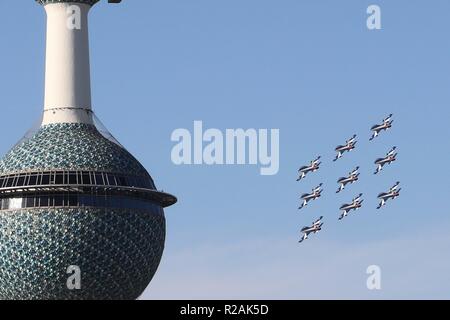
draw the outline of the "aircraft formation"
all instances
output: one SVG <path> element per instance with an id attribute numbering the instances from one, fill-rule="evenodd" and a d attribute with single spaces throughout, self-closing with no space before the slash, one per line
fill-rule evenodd
<path id="1" fill-rule="evenodd" d="M 337 220 L 341 220 L 348 216 L 350 212 L 360 210 L 364 201 L 363 197 L 363 193 L 360 193 L 352 199 L 350 203 L 344 203 L 339 208 L 341 213 Z M 388 151 L 384 157 L 377 158 L 374 162 L 376 166 L 375 175 L 379 174 L 383 169 L 385 165 L 389 165 L 397 160 L 397 147 L 395 146 Z M 382 192 L 378 194 L 379 204 L 377 210 L 385 206 L 388 200 L 395 200 L 400 194 L 400 182 L 398 181 L 386 192 Z M 320 198 L 323 191 L 323 183 L 321 183 L 312 189 L 310 193 L 303 193 L 300 197 L 301 203 L 298 209 L 300 210 L 304 208 L 311 202 Z M 356 148 L 357 140 L 357 135 L 355 134 L 347 140 L 345 144 L 339 145 L 335 148 L 336 155 L 332 162 L 335 162 L 343 157 L 345 153 L 349 153 Z M 309 175 L 319 170 L 321 163 L 321 156 L 318 156 L 307 165 L 301 166 L 298 170 L 298 176 L 297 181 L 303 180 Z M 344 177 L 340 177 L 337 181 L 339 187 L 336 192 L 337 194 L 342 192 L 347 185 L 358 182 L 360 174 L 358 165 Z M 322 230 L 323 222 L 323 216 L 320 216 L 317 220 L 313 221 L 311 225 L 305 226 L 300 230 L 301 236 L 300 243 L 309 238 L 309 234 L 315 234 Z M 391 129 L 393 121 L 393 114 L 389 114 L 382 122 L 371 127 L 372 134 L 369 140 L 370 142 L 379 136 L 381 132 Z"/>

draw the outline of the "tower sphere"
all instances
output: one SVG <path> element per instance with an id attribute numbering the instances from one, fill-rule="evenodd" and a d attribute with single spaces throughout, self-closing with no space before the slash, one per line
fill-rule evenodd
<path id="1" fill-rule="evenodd" d="M 157 190 L 152 178 L 142 165 L 122 146 L 103 133 L 97 125 L 91 108 L 87 16 L 90 7 L 99 1 L 91 0 L 37 0 L 47 12 L 46 80 L 44 110 L 40 127 L 12 148 L 0 161 L 0 299 L 137 299 L 151 281 L 157 269 L 163 252 L 165 239 L 165 220 L 163 208 L 174 204 L 177 200 L 174 196 Z M 67 7 L 75 4 L 80 6 L 82 29 L 71 29 L 66 27 Z"/>

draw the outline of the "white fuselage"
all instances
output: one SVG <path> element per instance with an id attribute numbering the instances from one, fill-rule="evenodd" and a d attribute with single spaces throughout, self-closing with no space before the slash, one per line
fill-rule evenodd
<path id="1" fill-rule="evenodd" d="M 381 199 L 385 200 L 385 201 L 389 199 L 394 199 L 399 196 L 399 192 L 397 191 L 394 191 L 390 192 L 384 195 L 379 197 Z"/>
<path id="2" fill-rule="evenodd" d="M 352 183 L 358 179 L 359 178 L 355 175 L 353 175 L 349 177 L 340 181 L 340 183 L 346 185 L 344 184 L 351 183 Z"/>

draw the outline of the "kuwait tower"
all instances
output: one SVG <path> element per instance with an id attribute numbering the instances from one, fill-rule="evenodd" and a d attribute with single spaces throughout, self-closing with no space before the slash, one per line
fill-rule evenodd
<path id="1" fill-rule="evenodd" d="M 158 191 L 152 178 L 146 170 L 129 152 L 102 129 L 93 112 L 91 101 L 88 26 L 88 12 L 99 0 L 37 0 L 47 13 L 47 31 L 45 81 L 45 97 L 41 125 L 14 146 L 0 161 L 0 299 L 137 299 L 150 282 L 160 263 L 165 241 L 165 218 L 163 208 L 173 205 L 177 200 L 173 195 Z"/>

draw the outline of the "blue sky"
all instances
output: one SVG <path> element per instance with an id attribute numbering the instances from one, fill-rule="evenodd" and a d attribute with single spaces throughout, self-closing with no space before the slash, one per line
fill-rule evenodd
<path id="1" fill-rule="evenodd" d="M 343 1 L 253 0 L 125 1 L 119 5 L 109 5 L 104 1 L 93 9 L 90 22 L 93 105 L 96 114 L 120 142 L 149 170 L 159 187 L 178 196 L 179 204 L 166 210 L 167 226 L 166 248 L 159 271 L 142 298 L 267 298 L 271 299 L 322 298 L 450 298 L 449 169 L 450 43 L 447 39 L 449 2 L 444 0 L 426 1 L 379 1 L 347 0 Z M 14 145 L 40 115 L 43 102 L 45 39 L 45 12 L 31 1 L 0 2 L 0 11 L 9 13 L 0 20 L 1 50 L 0 77 L 2 117 L 0 153 L 4 154 Z M 194 120 L 202 120 L 205 128 L 280 128 L 280 172 L 274 176 L 261 176 L 256 166 L 175 166 L 169 157 L 174 144 L 169 137 L 176 128 L 192 129 Z M 319 182 L 324 182 L 324 196 L 300 213 L 297 209 L 299 194 L 308 191 Z M 385 154 L 394 144 L 399 148 L 398 161 L 385 169 L 380 176 L 372 176 L 374 159 Z M 376 196 L 398 180 L 402 183 L 402 196 L 378 212 Z M 321 215 L 325 217 L 323 231 L 301 245 L 297 243 L 300 228 Z M 339 206 L 359 193 L 364 192 L 364 209 L 338 222 Z M 320 154 L 324 158 L 321 170 L 300 183 L 295 181 L 297 168 Z M 392 111 L 395 120 L 393 130 L 369 143 L 369 128 Z M 334 148 L 355 133 L 361 138 L 356 151 L 333 164 Z M 361 166 L 361 181 L 336 196 L 336 180 L 356 166 Z M 382 12 L 382 31 L 369 31 L 366 27 L 366 9 L 371 3 L 380 5 Z M 370 292 L 366 287 L 366 268 L 374 263 L 382 269 L 382 290 Z"/>

